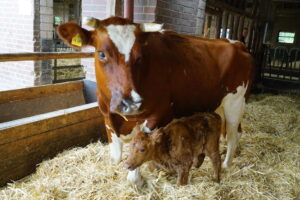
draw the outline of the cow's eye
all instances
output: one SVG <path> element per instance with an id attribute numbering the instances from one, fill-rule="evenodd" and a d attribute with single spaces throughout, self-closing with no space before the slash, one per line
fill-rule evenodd
<path id="1" fill-rule="evenodd" d="M 145 149 L 140 149 L 140 152 L 145 152 Z"/>
<path id="2" fill-rule="evenodd" d="M 107 59 L 106 54 L 105 56 L 104 52 L 100 51 L 98 53 L 98 58 L 101 60 L 106 61 Z"/>

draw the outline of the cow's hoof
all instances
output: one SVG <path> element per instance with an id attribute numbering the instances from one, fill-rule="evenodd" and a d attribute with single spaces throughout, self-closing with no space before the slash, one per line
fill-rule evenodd
<path id="1" fill-rule="evenodd" d="M 231 164 L 227 162 L 223 162 L 222 164 L 222 168 L 225 169 L 229 168 L 231 165 Z"/>
<path id="2" fill-rule="evenodd" d="M 140 175 L 138 170 L 136 169 L 137 170 L 130 171 L 128 172 L 127 179 L 130 183 L 138 187 L 141 187 L 142 186 L 144 182 L 141 176 Z"/>

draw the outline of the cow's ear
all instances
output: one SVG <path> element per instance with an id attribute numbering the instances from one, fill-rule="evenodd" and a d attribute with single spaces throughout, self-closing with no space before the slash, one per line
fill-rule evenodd
<path id="1" fill-rule="evenodd" d="M 60 25 L 57 27 L 57 32 L 60 38 L 68 45 L 75 48 L 80 48 L 86 46 L 95 46 L 95 42 L 93 40 L 93 31 L 89 31 L 81 27 L 76 23 L 72 22 L 68 22 Z"/>

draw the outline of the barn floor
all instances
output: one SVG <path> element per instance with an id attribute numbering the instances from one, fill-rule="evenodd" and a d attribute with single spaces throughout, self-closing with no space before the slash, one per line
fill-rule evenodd
<path id="1" fill-rule="evenodd" d="M 162 171 L 150 172 L 145 164 L 141 170 L 142 176 L 147 180 L 143 187 L 139 189 L 127 183 L 126 178 L 127 172 L 123 167 L 123 162 L 116 166 L 110 163 L 108 147 L 99 142 L 91 144 L 84 148 L 76 148 L 63 152 L 53 159 L 45 161 L 38 167 L 37 172 L 19 181 L 0 189 L 0 200 L 40 199 L 44 200 L 57 199 L 173 199 L 236 199 L 259 200 L 269 199 L 292 200 L 300 199 L 300 97 L 266 95 L 256 95 L 251 97 L 246 109 L 242 125 L 244 131 L 237 154 L 232 167 L 228 170 L 223 170 L 221 184 L 216 183 L 212 181 L 213 173 L 210 162 L 207 158 L 200 169 L 192 169 L 190 176 L 190 184 L 181 188 L 175 185 L 176 177 L 168 175 Z M 222 142 L 222 159 L 225 155 L 225 146 Z"/>

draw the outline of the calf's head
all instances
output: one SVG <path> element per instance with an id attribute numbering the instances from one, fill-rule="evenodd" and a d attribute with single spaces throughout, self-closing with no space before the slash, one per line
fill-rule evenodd
<path id="1" fill-rule="evenodd" d="M 153 138 L 149 135 L 152 133 L 149 133 L 141 131 L 142 132 L 138 132 L 132 140 L 130 144 L 129 156 L 125 162 L 125 168 L 129 169 L 130 170 L 134 170 L 145 162 L 151 160 L 154 152 L 155 144 L 153 141 Z"/>
<path id="2" fill-rule="evenodd" d="M 108 99 L 109 101 L 108 109 L 112 112 L 119 113 L 123 115 L 127 115 L 136 114 L 141 112 L 142 104 L 143 99 L 139 92 L 138 84 L 140 75 L 139 74 L 140 69 L 136 67 L 140 61 L 140 47 L 138 43 L 138 39 L 143 30 L 141 25 L 133 23 L 131 20 L 117 17 L 112 17 L 104 20 L 99 20 L 94 18 L 88 19 L 87 24 L 93 27 L 95 30 L 89 31 L 81 27 L 77 24 L 73 22 L 62 24 L 57 28 L 57 32 L 61 39 L 63 39 L 65 43 L 74 48 L 80 48 L 86 46 L 93 46 L 95 49 L 95 70 L 98 87 L 104 99 Z"/>

